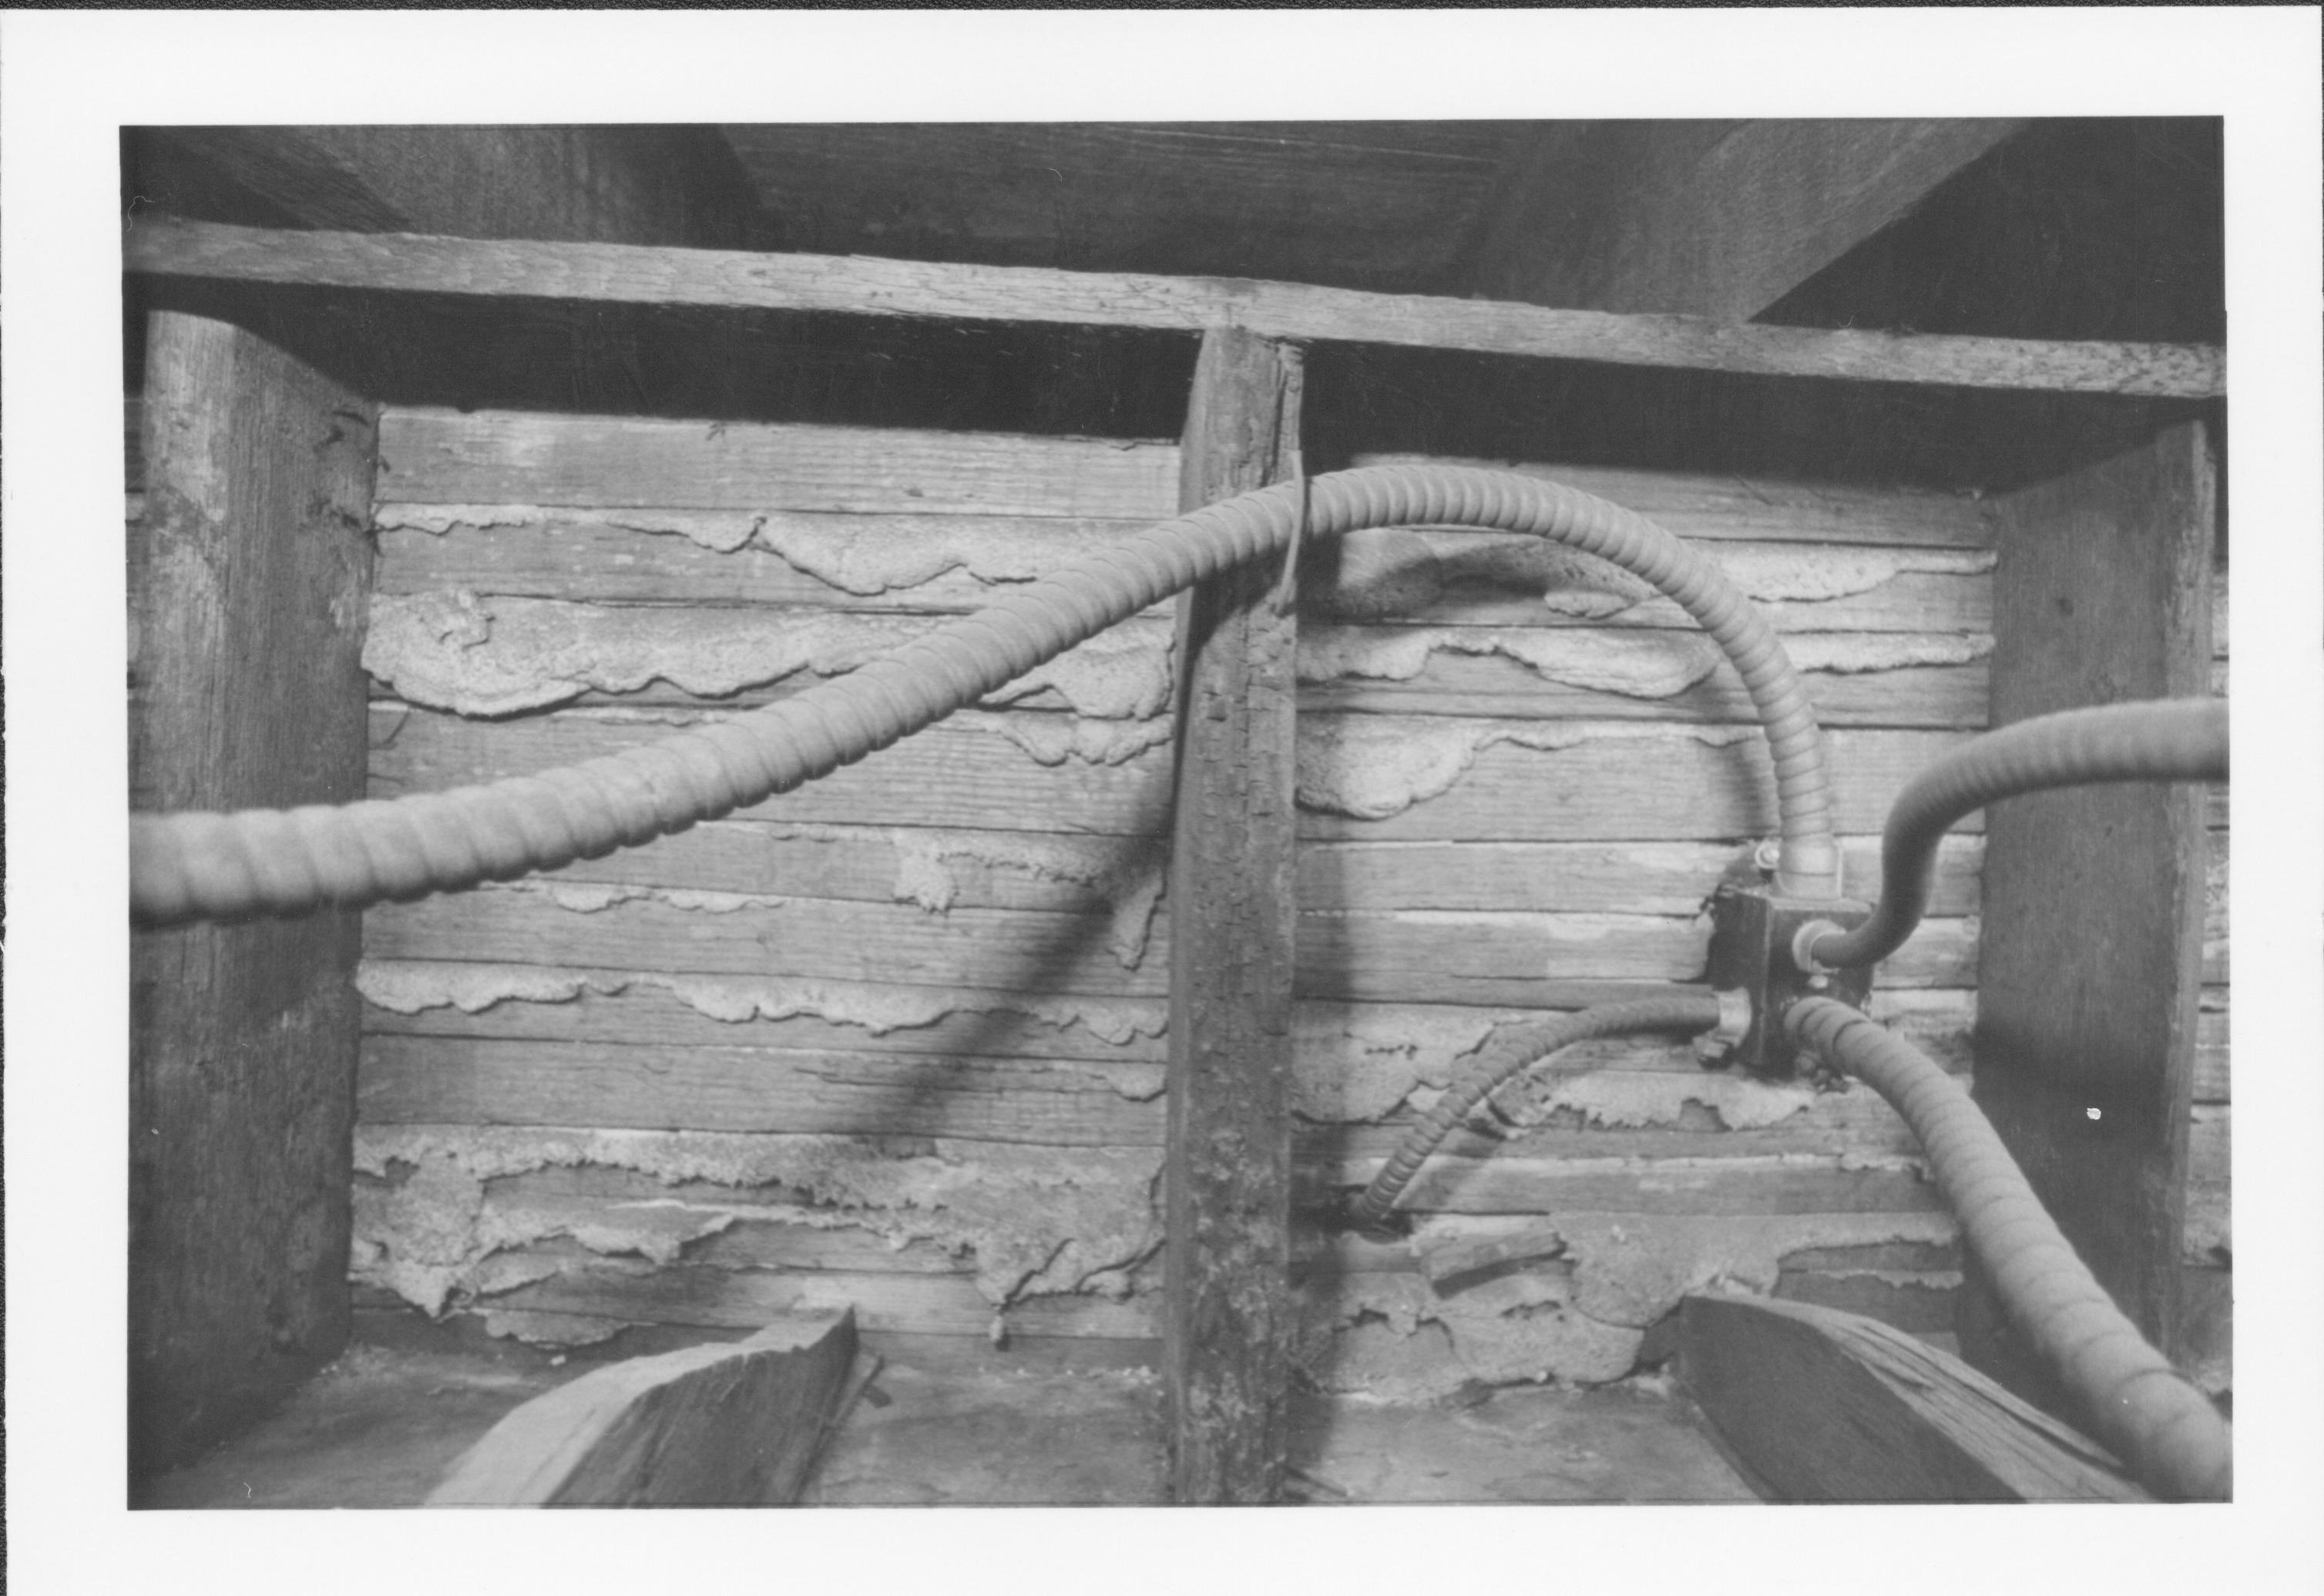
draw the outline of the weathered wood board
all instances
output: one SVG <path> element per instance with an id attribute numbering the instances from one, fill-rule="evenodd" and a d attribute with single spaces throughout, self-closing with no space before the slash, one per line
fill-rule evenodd
<path id="1" fill-rule="evenodd" d="M 798 1500 L 823 1444 L 839 1419 L 857 1352 L 853 1315 L 770 1324 L 748 1339 L 631 1361 L 595 1371 L 530 1400 L 505 1416 L 453 1465 L 425 1504 L 431 1507 L 691 1507 L 789 1505 Z"/>
<path id="2" fill-rule="evenodd" d="M 2205 966 L 2206 801 L 2201 786 L 2146 784 L 2070 789 L 1998 805 L 1988 818 L 1976 1095 L 2068 1239 L 2126 1313 L 2157 1346 L 2174 1352 L 2201 983 L 2226 973 Z M 1994 719 L 2004 724 L 2065 707 L 2206 693 L 2213 654 L 2209 588 L 2217 530 L 2213 467 L 2200 423 L 2172 427 L 2136 451 L 2006 497 L 1997 593 Z M 2004 1347 L 1996 1314 L 1979 1310 L 1963 1332 L 1967 1354 L 2012 1382 L 2025 1376 Z"/>
<path id="3" fill-rule="evenodd" d="M 2062 343 L 1724 324 L 1687 316 L 1632 315 L 1213 278 L 1173 278 L 873 259 L 312 232 L 285 233 L 212 224 L 148 219 L 132 228 L 124 254 L 130 270 L 169 275 L 407 291 L 1184 329 L 1226 326 L 1283 340 L 1325 339 L 1617 364 L 1848 380 L 2201 399 L 2224 392 L 2224 361 L 2218 349 L 2190 346 Z"/>
<path id="4" fill-rule="evenodd" d="M 337 1354 L 346 1337 L 347 1149 L 360 1007 L 352 980 L 361 945 L 358 916 L 327 912 L 301 920 L 141 933 L 131 937 L 130 1400 L 133 1469 L 153 1471 L 184 1462 L 251 1419 Z M 140 811 L 351 802 L 364 792 L 365 683 L 359 663 L 373 562 L 365 531 L 372 494 L 375 408 L 246 331 L 195 317 L 154 316 L 147 334 L 143 515 L 130 530 L 130 807 Z"/>
<path id="5" fill-rule="evenodd" d="M 2142 1501 L 2149 1499 L 2103 1450 L 1960 1361 L 1879 1321 L 1811 1305 L 1692 1296 L 1683 1305 L 1681 1338 L 1683 1377 L 1691 1394 L 1746 1467 L 1785 1502 Z"/>

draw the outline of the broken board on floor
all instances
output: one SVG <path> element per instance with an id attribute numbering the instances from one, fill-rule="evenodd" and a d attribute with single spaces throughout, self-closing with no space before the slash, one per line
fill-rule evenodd
<path id="1" fill-rule="evenodd" d="M 456 1462 L 428 1499 L 428 1506 L 771 1506 L 797 1502 L 821 1447 L 871 1372 L 851 1377 L 858 1356 L 853 1313 L 777 1322 L 741 1342 L 717 1343 L 622 1362 L 536 1398 L 511 1413 Z"/>
<path id="2" fill-rule="evenodd" d="M 1804 1303 L 1691 1295 L 1682 1305 L 1681 1342 L 1683 1381 L 1720 1439 L 1766 1494 L 1784 1502 L 1953 1502 L 2150 1499 L 2102 1449 L 1959 1360 L 1877 1320 Z"/>

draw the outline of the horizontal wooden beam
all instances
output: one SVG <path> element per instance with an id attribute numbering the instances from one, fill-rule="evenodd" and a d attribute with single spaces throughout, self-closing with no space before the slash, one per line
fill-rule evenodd
<path id="1" fill-rule="evenodd" d="M 134 224 L 124 244 L 130 272 L 314 287 L 482 296 L 1124 327 L 1189 331 L 1226 325 L 1277 339 L 1344 341 L 1634 365 L 1887 383 L 2186 399 L 2211 399 L 2225 393 L 2225 353 L 2210 346 L 2044 342 L 1722 324 L 1690 317 L 1620 315 L 1499 302 L 1384 294 L 1277 282 L 604 244 L 471 241 L 423 235 L 275 231 L 158 219 Z"/>

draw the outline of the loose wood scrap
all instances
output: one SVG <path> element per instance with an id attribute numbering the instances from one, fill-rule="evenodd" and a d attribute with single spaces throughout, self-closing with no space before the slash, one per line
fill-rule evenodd
<path id="1" fill-rule="evenodd" d="M 1805 1304 L 1692 1295 L 1683 1303 L 1681 1336 L 1683 1376 L 1696 1402 L 1752 1473 L 1790 1502 L 2139 1501 L 2148 1499 L 2103 1450 L 1956 1359 L 1876 1320 Z"/>
<path id="2" fill-rule="evenodd" d="M 428 1500 L 428 1506 L 770 1506 L 795 1503 L 851 1388 L 850 1370 L 857 1357 L 854 1315 L 849 1313 L 769 1325 L 749 1339 L 636 1360 L 596 1371 L 531 1400 L 510 1414 L 458 1461 Z"/>

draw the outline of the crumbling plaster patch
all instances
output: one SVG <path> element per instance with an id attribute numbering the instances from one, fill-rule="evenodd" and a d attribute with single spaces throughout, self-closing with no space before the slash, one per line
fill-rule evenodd
<path id="1" fill-rule="evenodd" d="M 728 1228 L 747 1213 L 764 1216 L 770 1187 L 829 1222 L 855 1225 L 896 1245 L 922 1240 L 973 1259 L 976 1288 L 998 1308 L 1026 1296 L 1114 1287 L 1161 1240 L 1152 1194 L 1160 1168 L 1160 1149 L 1071 1149 L 921 1139 L 896 1145 L 845 1137 L 450 1126 L 361 1126 L 355 1135 L 355 1168 L 369 1176 L 355 1187 L 354 1276 L 391 1290 L 434 1315 L 453 1303 L 547 1278 L 535 1259 L 522 1259 L 512 1274 L 496 1254 L 562 1235 L 596 1255 L 636 1255 L 655 1265 L 675 1262 L 687 1244 Z M 568 1201 L 540 1204 L 494 1185 L 504 1177 L 554 1167 L 595 1167 L 632 1169 L 672 1185 L 698 1182 L 737 1189 L 735 1207 L 700 1201 L 614 1202 L 576 1210 Z"/>
<path id="2" fill-rule="evenodd" d="M 1032 994 L 908 987 L 834 981 L 689 975 L 428 961 L 366 961 L 357 970 L 356 985 L 367 1002 L 393 1013 L 411 1014 L 446 1006 L 477 1014 L 503 1001 L 568 1002 L 591 992 L 610 997 L 632 991 L 661 990 L 708 1018 L 733 1024 L 809 1017 L 882 1035 L 897 1030 L 926 1028 L 956 1013 L 1014 1013 L 1061 1030 L 1078 1025 L 1100 1041 L 1117 1046 L 1163 1033 L 1166 1007 L 1157 1001 L 1116 1000 L 1071 994 Z"/>
<path id="3" fill-rule="evenodd" d="M 807 607 L 608 606 L 514 596 L 484 597 L 457 589 L 409 595 L 380 595 L 373 600 L 363 666 L 408 702 L 469 715 L 495 716 L 565 703 L 591 690 L 627 694 L 659 679 L 694 695 L 717 698 L 806 672 L 823 678 L 849 672 L 936 629 L 942 617 L 850 613 Z M 1171 632 L 1166 623 L 1134 621 L 1104 632 L 1015 679 L 986 700 L 1003 705 L 1050 690 L 1077 713 L 1105 718 L 1143 718 L 1159 714 L 1169 702 Z"/>
<path id="4" fill-rule="evenodd" d="M 1670 698 L 1711 676 L 1725 658 L 1718 644 L 1702 634 L 1675 631 L 1612 631 L 1450 627 L 1357 630 L 1311 627 L 1299 639 L 1297 669 L 1301 681 L 1323 682 L 1351 678 L 1409 681 L 1420 677 L 1435 653 L 1507 657 L 1524 664 L 1538 676 L 1568 686 L 1645 699 Z M 1841 674 L 1881 672 L 1914 667 L 1963 665 L 1990 655 L 1992 638 L 1955 634 L 1852 632 L 1801 634 L 1786 640 L 1786 651 L 1798 669 Z"/>
<path id="5" fill-rule="evenodd" d="M 1297 727 L 1297 801 L 1305 808 L 1365 819 L 1385 819 L 1452 789 L 1485 750 L 1506 743 L 1551 754 L 1600 741 L 1692 742 L 1713 747 L 1730 746 L 1759 736 L 1758 727 L 1638 723 L 1483 721 L 1370 715 L 1305 716 Z"/>
<path id="6" fill-rule="evenodd" d="M 1537 1250 L 1519 1265 L 1429 1278 L 1430 1249 L 1467 1245 L 1473 1237 L 1440 1221 L 1425 1222 L 1410 1243 L 1422 1267 L 1416 1273 L 1353 1273 L 1303 1297 L 1301 1361 L 1310 1378 L 1324 1389 L 1402 1402 L 1442 1399 L 1472 1381 L 1493 1384 L 1550 1380 L 1601 1385 L 1632 1373 L 1647 1331 L 1692 1291 L 1772 1292 L 1785 1256 L 1808 1250 L 1908 1241 L 1950 1244 L 1957 1233 L 1950 1216 L 1935 1213 L 1693 1215 L 1567 1214 L 1537 1221 Z"/>

